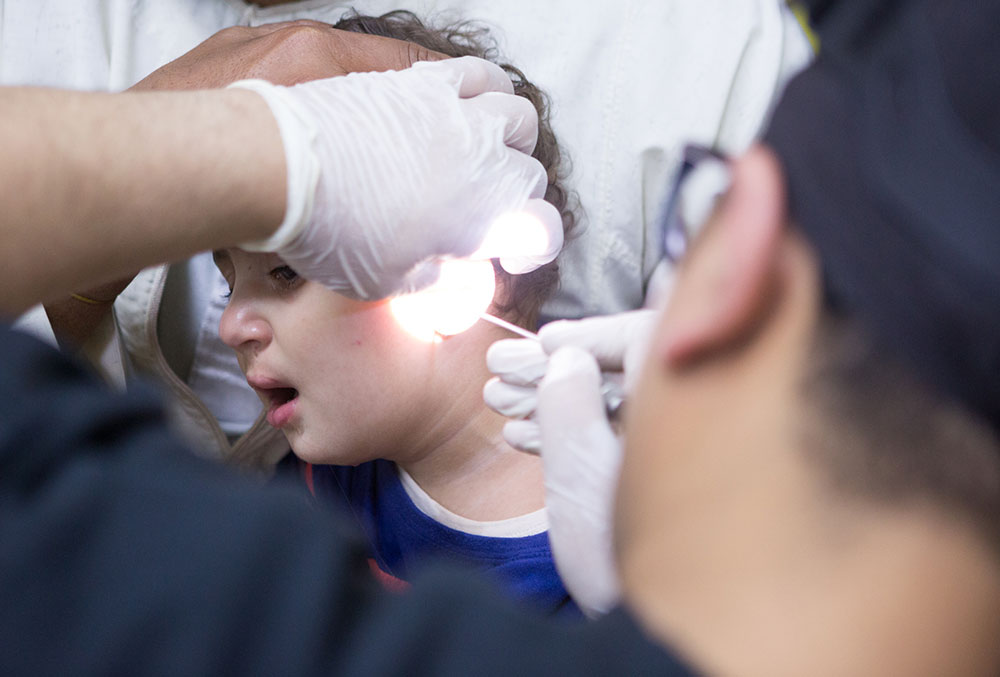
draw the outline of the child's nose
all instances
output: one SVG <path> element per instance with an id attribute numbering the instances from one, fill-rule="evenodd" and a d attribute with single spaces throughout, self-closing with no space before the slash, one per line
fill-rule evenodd
<path id="1" fill-rule="evenodd" d="M 243 301 L 234 295 L 222 315 L 219 327 L 219 335 L 223 342 L 234 349 L 244 357 L 248 357 L 266 347 L 272 339 L 272 332 L 270 324 L 258 310 L 252 301 Z"/>

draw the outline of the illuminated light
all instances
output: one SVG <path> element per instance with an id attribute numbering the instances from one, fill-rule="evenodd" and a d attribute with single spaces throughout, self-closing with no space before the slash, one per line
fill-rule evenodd
<path id="1" fill-rule="evenodd" d="M 461 333 L 472 327 L 493 300 L 496 285 L 494 269 L 489 261 L 452 260 L 442 263 L 438 280 L 430 286 L 418 292 L 394 297 L 389 303 L 391 311 L 398 324 L 408 333 L 417 339 L 427 342 L 439 341 L 441 335 L 448 336 Z"/>
<path id="2" fill-rule="evenodd" d="M 479 250 L 470 258 L 498 258 L 518 256 L 543 256 L 548 252 L 550 245 L 548 230 L 544 224 L 537 216 L 526 211 L 506 213 L 497 218 L 492 225 Z"/>

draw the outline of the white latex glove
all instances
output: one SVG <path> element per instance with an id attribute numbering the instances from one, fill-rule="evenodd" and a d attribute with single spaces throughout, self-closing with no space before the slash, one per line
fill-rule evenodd
<path id="1" fill-rule="evenodd" d="M 627 394 L 632 390 L 654 329 L 658 311 L 644 309 L 613 315 L 553 322 L 544 326 L 539 332 L 539 341 L 527 339 L 506 339 L 495 342 L 487 351 L 487 367 L 496 376 L 484 386 L 484 399 L 488 406 L 512 420 L 505 425 L 503 432 L 506 441 L 519 450 L 535 453 L 540 452 L 541 436 L 534 414 L 537 406 L 537 387 L 548 369 L 548 355 L 563 346 L 577 346 L 593 355 L 604 372 L 624 372 L 624 389 Z"/>
<path id="2" fill-rule="evenodd" d="M 613 507 L 622 458 L 622 445 L 606 417 L 604 401 L 600 391 L 601 379 L 599 367 L 592 356 L 579 348 L 564 347 L 552 354 L 547 374 L 539 385 L 537 418 L 540 431 L 550 541 L 557 570 L 571 595 L 585 613 L 592 617 L 605 613 L 615 606 L 622 597 L 613 553 Z"/>
<path id="3" fill-rule="evenodd" d="M 288 197 L 284 221 L 269 240 L 242 245 L 252 251 L 276 251 L 295 271 L 336 291 L 359 298 L 374 299 L 424 286 L 436 279 L 436 256 L 467 256 L 477 250 L 498 215 L 526 209 L 542 223 L 550 236 L 547 251 L 526 252 L 526 261 L 506 257 L 523 272 L 553 260 L 562 246 L 562 223 L 556 208 L 540 199 L 547 188 L 546 174 L 539 162 L 529 156 L 537 137 L 537 112 L 528 100 L 514 95 L 510 79 L 498 66 L 474 57 L 420 63 L 402 71 L 359 73 L 282 88 L 256 79 L 231 84 L 262 94 L 277 121 L 286 154 Z"/>
<path id="4" fill-rule="evenodd" d="M 541 450 L 541 435 L 535 416 L 537 405 L 537 389 L 548 368 L 549 358 L 540 341 L 528 339 L 503 339 L 492 344 L 486 353 L 487 367 L 495 376 L 485 384 L 483 392 L 484 400 L 488 406 L 511 420 L 504 424 L 503 435 L 508 444 L 522 451 L 538 454 Z"/>
<path id="5" fill-rule="evenodd" d="M 542 455 L 550 540 L 557 569 L 571 595 L 586 614 L 593 616 L 609 611 L 620 599 L 618 578 L 614 564 L 612 534 L 614 497 L 621 466 L 622 445 L 606 416 L 601 370 L 624 371 L 626 393 L 631 390 L 648 347 L 658 313 L 652 310 L 641 310 L 610 316 L 552 323 L 540 330 L 541 341 L 511 339 L 495 342 L 486 355 L 489 369 L 498 375 L 483 388 L 486 403 L 501 414 L 516 419 L 505 424 L 504 437 L 514 447 Z"/>

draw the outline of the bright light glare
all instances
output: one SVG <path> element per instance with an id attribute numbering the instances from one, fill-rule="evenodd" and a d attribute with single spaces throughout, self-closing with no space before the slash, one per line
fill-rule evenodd
<path id="1" fill-rule="evenodd" d="M 540 257 L 547 255 L 551 244 L 547 228 L 538 217 L 526 211 L 506 213 L 497 218 L 488 232 L 481 247 L 470 257 L 475 259 L 494 258 Z"/>
<path id="2" fill-rule="evenodd" d="M 404 330 L 416 338 L 428 342 L 438 340 L 440 335 L 454 335 L 465 331 L 473 326 L 492 301 L 495 293 L 495 276 L 493 266 L 489 261 L 452 260 L 442 263 L 439 279 L 431 286 L 418 292 L 395 297 L 390 302 L 390 308 L 396 320 Z"/>

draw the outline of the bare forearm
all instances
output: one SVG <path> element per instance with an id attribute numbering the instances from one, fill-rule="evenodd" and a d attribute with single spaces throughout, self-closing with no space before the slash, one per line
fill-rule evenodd
<path id="1" fill-rule="evenodd" d="M 118 278 L 148 264 L 179 259 L 195 251 L 267 237 L 281 221 L 285 204 L 284 156 L 277 128 L 264 101 L 251 92 L 229 90 L 179 93 L 91 94 L 11 87 L 0 91 L 0 237 L 7 264 L 0 268 L 0 313 L 13 314 L 37 302 Z"/>
<path id="2" fill-rule="evenodd" d="M 44 307 L 52 330 L 60 346 L 65 350 L 73 352 L 83 347 L 90 339 L 98 327 L 110 316 L 115 299 L 134 277 L 130 275 L 124 278 L 47 302 Z"/>

